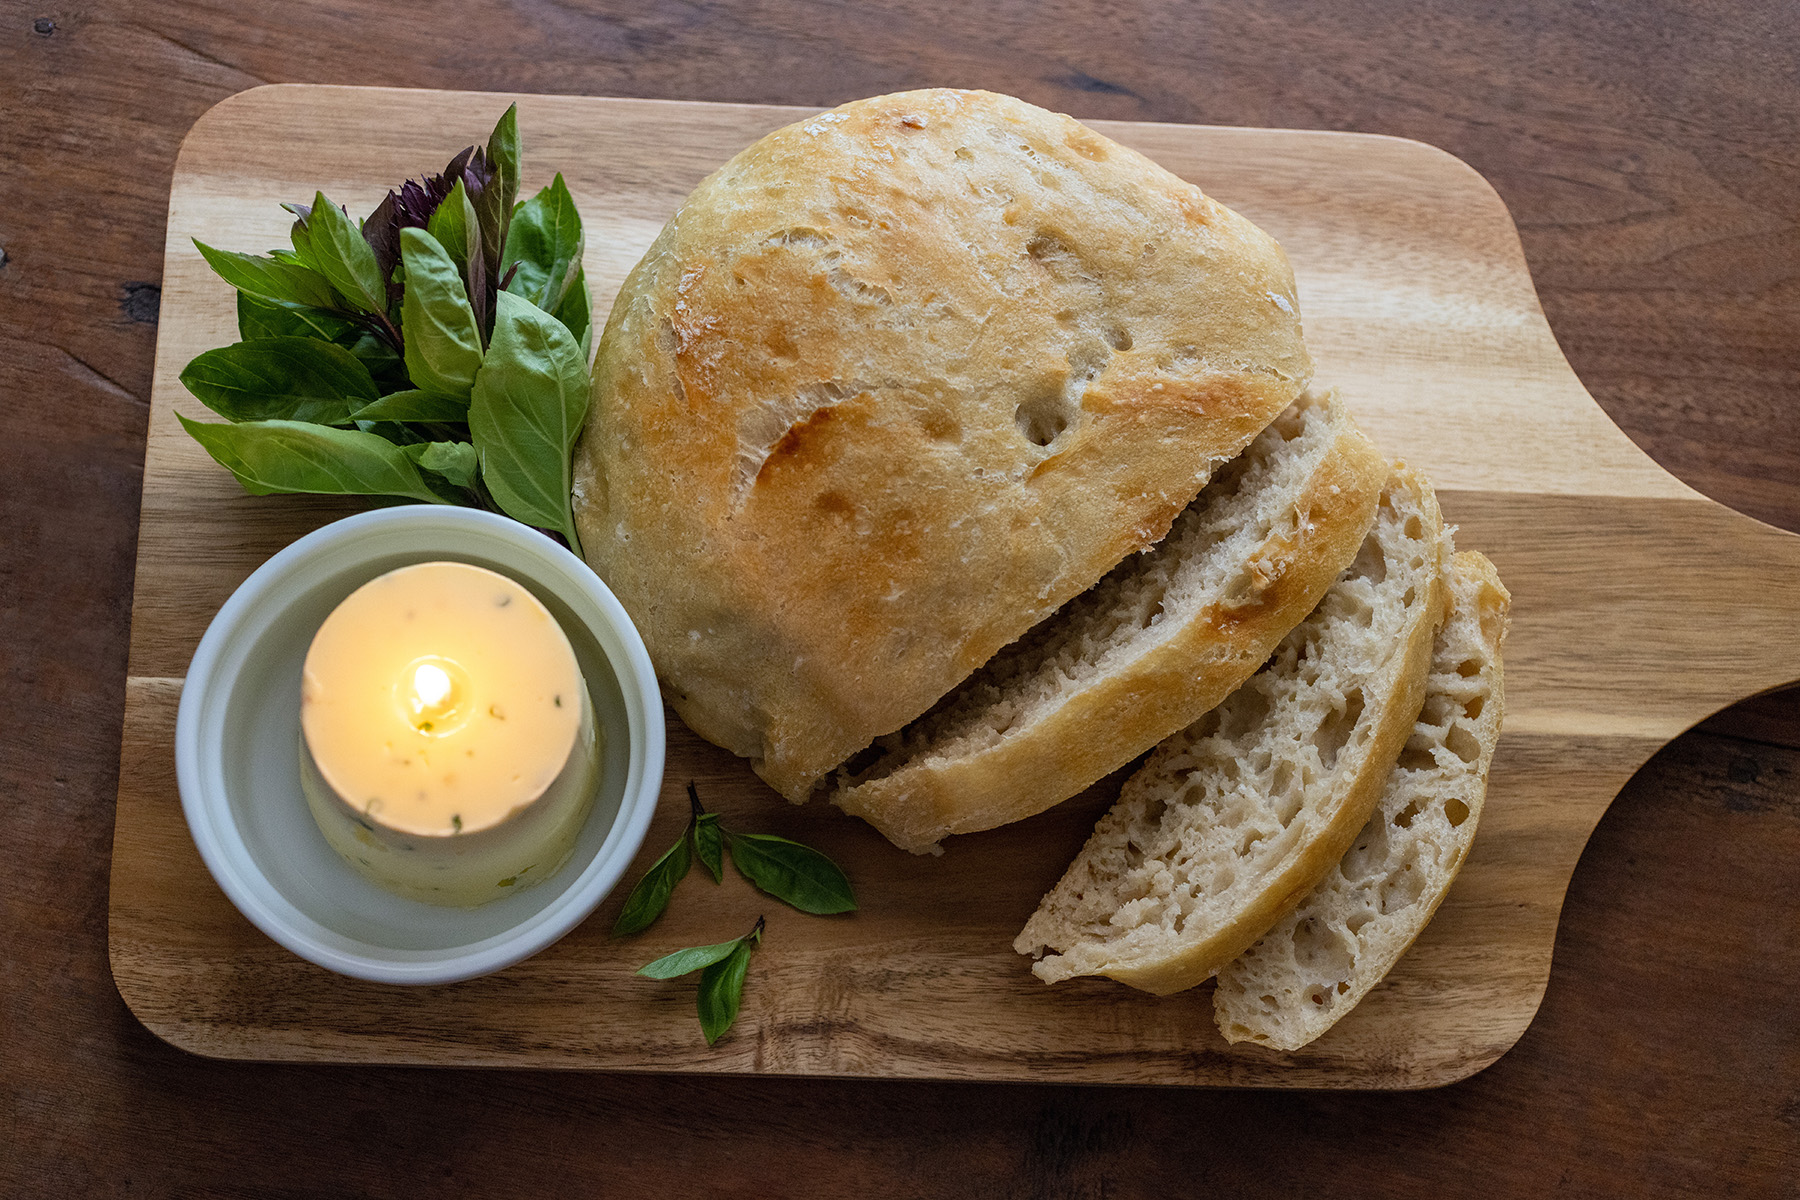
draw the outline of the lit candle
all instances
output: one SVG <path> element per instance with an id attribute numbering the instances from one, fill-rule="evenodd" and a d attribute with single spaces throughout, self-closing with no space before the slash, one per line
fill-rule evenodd
<path id="1" fill-rule="evenodd" d="M 358 588 L 329 615 L 309 647 L 302 679 L 302 785 L 313 815 L 330 845 L 365 876 L 393 892 L 432 903 L 472 907 L 548 878 L 568 860 L 591 803 L 600 758 L 592 707 L 569 641 L 551 613 L 528 590 L 501 574 L 459 562 L 432 562 L 397 569 Z"/>

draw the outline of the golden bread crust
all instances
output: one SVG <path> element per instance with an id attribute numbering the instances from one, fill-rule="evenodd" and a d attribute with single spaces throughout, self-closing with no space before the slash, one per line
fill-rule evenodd
<path id="1" fill-rule="evenodd" d="M 1210 476 L 1290 403 L 1310 376 L 1289 267 L 1272 239 L 1192 186 L 1070 119 L 991 93 L 932 90 L 863 100 L 772 133 L 731 160 L 690 196 L 622 287 L 597 350 L 594 405 L 577 456 L 576 516 L 588 558 L 638 623 L 673 706 L 699 734 L 742 755 L 789 799 L 804 799 L 827 770 L 919 714 L 985 660 L 1132 552 L 1154 543 Z"/>

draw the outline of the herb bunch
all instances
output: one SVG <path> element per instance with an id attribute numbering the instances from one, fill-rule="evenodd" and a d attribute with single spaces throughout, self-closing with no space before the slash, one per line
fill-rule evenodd
<path id="1" fill-rule="evenodd" d="M 676 843 L 657 860 L 633 888 L 615 923 L 613 936 L 631 935 L 647 929 L 664 913 L 675 888 L 698 859 L 717 885 L 723 882 L 726 853 L 741 874 L 763 892 L 803 912 L 820 916 L 854 911 L 857 906 L 849 880 L 829 857 L 804 845 L 775 835 L 738 833 L 724 827 L 716 813 L 708 812 L 700 801 L 695 783 L 689 782 L 690 819 Z M 698 1001 L 703 1036 L 710 1046 L 733 1025 L 740 1009 L 743 985 L 751 953 L 761 942 L 767 925 L 760 915 L 752 931 L 733 941 L 678 950 L 644 966 L 637 974 L 662 981 L 702 970 Z"/>
<path id="2" fill-rule="evenodd" d="M 559 534 L 580 553 L 571 510 L 571 451 L 588 406 L 591 315 L 582 259 L 584 240 L 579 215 L 561 175 L 529 200 L 517 201 L 520 154 L 515 105 L 502 116 L 485 146 L 464 149 L 437 175 L 401 184 L 360 224 L 319 191 L 310 204 L 283 204 L 295 217 L 288 248 L 261 257 L 194 243 L 214 271 L 236 289 L 240 342 L 196 356 L 179 378 L 226 425 L 180 419 L 185 429 L 250 492 L 377 495 L 484 508 Z"/>

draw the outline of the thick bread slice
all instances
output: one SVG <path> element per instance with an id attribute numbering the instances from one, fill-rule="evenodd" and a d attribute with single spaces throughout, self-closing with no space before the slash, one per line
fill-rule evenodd
<path id="1" fill-rule="evenodd" d="M 1423 708 L 1376 809 L 1347 852 L 1296 910 L 1276 923 L 1250 950 L 1220 970 L 1214 1001 L 1217 1024 L 1229 1042 L 1252 1041 L 1281 1050 L 1295 1050 L 1316 1039 L 1353 1008 L 1399 959 L 1431 918 L 1464 861 L 1481 815 L 1489 766 L 1499 735 L 1504 709 L 1501 656 L 1510 599 L 1491 562 L 1476 552 L 1456 553 L 1447 581 L 1450 610 L 1436 640 Z"/>
<path id="2" fill-rule="evenodd" d="M 1066 117 L 993 93 L 933 89 L 857 101 L 771 133 L 732 158 L 689 196 L 618 291 L 596 351 L 593 404 L 575 458 L 574 511 L 585 554 L 639 628 L 670 703 L 698 734 L 744 757 L 777 790 L 796 802 L 849 757 L 919 716 L 982 664 L 1134 552 L 1155 544 L 1208 480 L 1300 395 L 1311 375 L 1288 261 L 1268 234 L 1151 161 Z"/>
<path id="3" fill-rule="evenodd" d="M 1047 982 L 1096 973 L 1160 995 L 1197 985 L 1243 951 L 1303 897 L 1342 854 L 1368 817 L 1420 711 L 1434 632 L 1443 615 L 1441 577 L 1447 541 L 1434 495 L 1422 476 L 1398 466 L 1383 491 L 1376 522 L 1354 560 L 1312 613 L 1284 639 L 1266 666 L 1210 713 L 1163 743 L 1130 781 L 1060 882 L 1047 894 L 1014 945 L 1022 954 L 1053 952 L 1032 967 Z"/>
<path id="4" fill-rule="evenodd" d="M 1373 521 L 1388 466 L 1333 395 L 1308 393 L 1287 410 L 1205 488 L 1157 546 L 1120 564 L 1106 578 L 998 655 L 923 719 L 877 742 L 883 756 L 857 772 L 840 771 L 832 802 L 873 824 L 896 845 L 915 852 L 930 850 L 945 835 L 988 829 L 1033 815 L 1065 800 L 1211 709 L 1262 665 L 1280 638 L 1307 614 L 1357 551 Z"/>

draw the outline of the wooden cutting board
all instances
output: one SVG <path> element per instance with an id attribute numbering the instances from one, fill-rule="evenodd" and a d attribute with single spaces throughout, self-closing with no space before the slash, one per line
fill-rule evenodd
<path id="1" fill-rule="evenodd" d="M 913 858 L 830 807 L 793 808 L 673 717 L 663 804 L 631 879 L 673 840 L 685 819 L 688 780 L 735 826 L 799 837 L 832 853 L 854 879 L 863 908 L 848 918 L 807 918 L 763 899 L 730 875 L 722 888 L 691 875 L 660 925 L 628 941 L 607 938 L 621 895 L 549 951 L 491 978 L 411 990 L 342 979 L 292 956 L 241 919 L 206 873 L 184 825 L 173 772 L 172 732 L 184 671 L 209 619 L 249 572 L 292 539 L 359 506 L 311 498 L 250 498 L 181 431 L 173 414 L 204 414 L 176 377 L 193 355 L 235 339 L 232 292 L 206 269 L 189 239 L 252 252 L 284 244 L 288 219 L 276 203 L 324 191 L 362 213 L 398 180 L 435 170 L 459 147 L 482 139 L 512 96 L 282 85 L 242 93 L 206 113 L 184 143 L 174 173 L 144 485 L 111 892 L 111 964 L 122 996 L 152 1032 L 195 1053 L 232 1058 L 992 1080 L 1385 1088 L 1443 1085 L 1489 1065 L 1522 1035 L 1546 987 L 1560 903 L 1584 842 L 1620 786 L 1662 743 L 1740 697 L 1800 679 L 1800 540 L 1713 504 L 1658 468 L 1607 419 L 1568 367 L 1540 310 L 1511 220 L 1495 192 L 1463 162 L 1421 143 L 1370 135 L 1095 122 L 1270 230 L 1292 257 L 1319 379 L 1337 384 L 1382 449 L 1426 469 L 1463 547 L 1486 551 L 1515 595 L 1506 660 L 1508 712 L 1480 833 L 1468 863 L 1431 927 L 1365 1003 L 1315 1044 L 1295 1054 L 1226 1045 L 1213 1027 L 1210 988 L 1160 1000 L 1093 978 L 1044 987 L 1009 943 L 1116 792 L 1116 778 L 1028 823 L 951 841 L 941 858 Z M 736 150 L 805 109 L 519 95 L 527 189 L 562 170 L 590 231 L 586 265 L 598 313 L 684 194 Z M 693 984 L 636 979 L 634 968 L 675 947 L 735 937 L 765 911 L 770 919 L 736 1030 L 710 1050 L 697 1032 Z"/>

